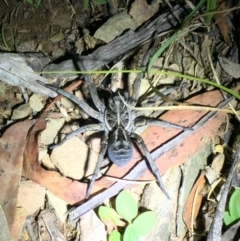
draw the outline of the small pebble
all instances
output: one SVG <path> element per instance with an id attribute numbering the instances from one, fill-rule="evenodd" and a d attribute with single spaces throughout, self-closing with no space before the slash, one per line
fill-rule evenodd
<path id="1" fill-rule="evenodd" d="M 55 119 L 51 118 L 47 118 L 47 126 L 45 130 L 41 132 L 40 144 L 41 143 L 45 145 L 49 145 L 53 143 L 54 139 L 59 131 L 61 129 L 65 122 L 65 119 L 63 118 Z"/>
<path id="2" fill-rule="evenodd" d="M 15 109 L 14 108 L 13 113 L 11 119 L 14 120 L 21 119 L 27 117 L 32 111 L 30 106 L 27 102 L 26 104 L 21 105 Z"/>
<path id="3" fill-rule="evenodd" d="M 30 13 L 27 11 L 26 12 L 25 11 L 23 15 L 24 19 L 27 19 Z"/>
<path id="4" fill-rule="evenodd" d="M 33 94 L 30 98 L 29 103 L 30 107 L 34 110 L 32 111 L 36 111 L 37 112 L 42 110 L 44 106 L 43 105 L 37 94 Z"/>

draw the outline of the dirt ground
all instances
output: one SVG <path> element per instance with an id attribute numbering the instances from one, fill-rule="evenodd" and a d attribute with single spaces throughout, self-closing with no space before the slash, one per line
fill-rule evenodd
<path id="1" fill-rule="evenodd" d="M 125 226 L 119 227 L 107 219 L 101 221 L 98 214 L 99 206 L 103 201 L 105 206 L 115 206 L 115 200 L 112 196 L 107 201 L 100 199 L 98 205 L 91 208 L 92 202 L 84 199 L 89 179 L 96 165 L 100 150 L 100 136 L 92 131 L 72 138 L 52 151 L 50 146 L 58 143 L 67 135 L 82 125 L 96 123 L 84 111 L 66 98 L 53 100 L 42 93 L 36 93 L 29 87 L 16 86 L 0 81 L 0 105 L 1 155 L 0 178 L 10 171 L 9 178 L 5 178 L 2 193 L 6 192 L 1 201 L 7 205 L 3 212 L 6 217 L 14 217 L 6 222 L 0 214 L 0 226 L 5 223 L 13 240 L 74 240 L 79 241 L 92 240 L 101 241 L 105 240 L 118 241 L 123 239 L 107 239 L 113 229 L 123 232 Z M 157 218 L 156 226 L 143 240 L 179 241 L 190 240 L 205 240 L 218 205 L 220 189 L 225 181 L 231 166 L 232 157 L 237 145 L 235 139 L 238 131 L 236 118 L 219 112 L 199 127 L 195 133 L 184 138 L 161 155 L 156 157 L 156 164 L 163 176 L 163 182 L 171 197 L 171 201 L 167 201 L 166 197 L 154 181 L 155 177 L 147 170 L 141 176 L 142 185 L 131 181 L 128 188 L 138 204 L 140 213 L 144 210 L 153 210 Z M 83 11 L 82 2 L 75 0 L 42 0 L 37 7 L 25 0 L 2 0 L 0 4 L 1 31 L 0 44 L 0 53 L 42 53 L 50 59 L 45 65 L 59 64 L 69 59 L 69 52 L 73 51 L 80 55 L 89 56 L 96 50 L 109 44 L 119 36 L 124 35 L 130 29 L 134 32 L 142 29 L 170 7 L 168 2 L 153 1 L 149 3 L 143 0 L 136 0 L 131 2 L 115 1 L 100 5 L 95 1 L 90 1 L 87 9 Z M 236 32 L 225 23 L 231 20 L 234 27 L 237 11 L 223 17 L 216 14 L 209 33 L 201 24 L 201 18 L 194 19 L 184 28 L 185 32 L 156 61 L 153 68 L 158 70 L 164 69 L 201 78 L 216 79 L 209 58 L 210 51 L 216 73 L 221 77 L 222 84 L 239 92 L 239 86 L 232 75 L 225 68 L 221 67 L 215 55 L 220 54 L 227 56 L 232 60 L 238 57 L 234 53 L 238 47 L 233 40 Z M 185 78 L 156 74 L 149 76 L 164 93 L 171 89 L 168 100 L 174 105 L 187 101 L 196 105 L 216 107 L 222 100 L 222 96 L 215 87 Z M 138 164 L 142 157 L 138 148 L 134 147 L 132 162 L 121 168 L 113 165 L 109 168 L 107 155 L 100 173 L 103 178 L 96 180 L 93 189 L 93 195 L 104 193 L 117 180 L 121 183 L 121 179 Z M 98 89 L 102 98 L 120 88 L 126 87 L 131 96 L 131 85 L 137 74 L 113 74 L 110 79 L 102 74 L 91 74 L 91 79 Z M 174 110 L 167 113 L 159 110 L 145 112 L 145 116 L 164 120 L 181 126 L 192 127 L 202 118 L 207 111 L 197 110 Z M 152 154 L 176 138 L 179 132 L 165 127 L 151 127 L 138 130 Z M 69 89 L 78 99 L 85 99 L 92 107 L 92 102 L 89 90 L 83 79 L 78 77 L 70 78 L 63 76 L 46 78 L 48 82 Z M 136 69 L 149 46 L 148 42 L 136 47 L 124 56 L 102 68 L 104 69 Z M 150 104 L 155 106 L 164 105 L 156 96 L 155 91 L 151 91 L 147 77 L 143 76 L 141 83 L 140 106 Z M 65 220 L 71 209 L 85 203 L 88 211 L 73 221 Z M 172 34 L 174 28 L 158 36 L 155 45 L 157 50 Z M 13 160 L 12 165 L 2 165 L 5 160 Z M 227 10 L 231 7 L 226 4 L 219 9 Z M 238 107 L 237 100 L 232 100 L 233 107 Z M 224 225 L 224 232 L 230 226 Z M 10 173 L 13 168 L 17 173 Z M 11 184 L 13 192 L 9 192 Z"/>
<path id="2" fill-rule="evenodd" d="M 58 1 L 51 1 L 51 5 L 48 5 L 48 1 L 43 1 L 37 9 L 25 1 L 7 1 L 8 5 L 7 7 L 3 0 L 1 3 L 1 9 L 4 10 L 1 14 L 5 31 L 5 40 L 10 48 L 19 52 L 33 52 L 42 51 L 49 54 L 57 47 L 54 43 L 49 40 L 56 34 L 63 31 L 64 32 L 71 31 L 71 20 L 72 22 L 71 16 L 72 12 L 70 7 L 67 3 L 67 1 L 63 1 L 60 5 Z M 3 43 L 1 43 L 2 49 L 3 51 Z M 13 36 L 10 35 L 12 31 Z"/>

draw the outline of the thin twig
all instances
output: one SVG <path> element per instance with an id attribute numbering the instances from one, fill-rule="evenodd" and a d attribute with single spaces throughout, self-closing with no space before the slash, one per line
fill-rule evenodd
<path id="1" fill-rule="evenodd" d="M 221 197 L 218 203 L 213 221 L 210 227 L 210 229 L 207 237 L 207 241 L 221 241 L 221 235 L 223 220 L 223 215 L 225 210 L 225 206 L 227 199 L 228 193 L 231 186 L 231 183 L 236 165 L 240 158 L 240 144 L 238 144 L 238 145 L 235 157 L 232 164 L 228 177 L 226 181 L 223 189 L 221 195 Z"/>

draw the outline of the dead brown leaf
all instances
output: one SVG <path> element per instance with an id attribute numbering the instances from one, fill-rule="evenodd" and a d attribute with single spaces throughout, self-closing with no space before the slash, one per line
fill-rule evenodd
<path id="1" fill-rule="evenodd" d="M 27 138 L 26 142 L 26 146 L 24 152 L 24 171 L 23 173 L 25 177 L 37 183 L 46 188 L 55 195 L 70 204 L 73 204 L 84 198 L 81 194 L 82 185 L 81 183 L 62 176 L 58 173 L 54 171 L 48 171 L 44 169 L 39 165 L 38 160 L 38 135 L 46 126 L 46 121 L 40 117 L 31 129 Z"/>
<path id="2" fill-rule="evenodd" d="M 232 46 L 232 42 L 230 37 L 230 33 L 231 31 L 228 24 L 229 20 L 228 16 L 228 12 L 224 13 L 222 11 L 225 11 L 229 9 L 230 5 L 230 2 L 228 1 L 219 1 L 219 5 L 216 10 L 217 12 L 220 11 L 220 13 L 216 13 L 214 14 L 214 18 L 217 23 L 217 25 L 222 36 L 224 40 L 230 47 Z"/>
<path id="3" fill-rule="evenodd" d="M 204 187 L 205 183 L 205 174 L 206 173 L 202 172 L 192 189 L 189 196 L 184 208 L 183 215 L 183 219 L 188 229 L 192 230 L 193 224 L 195 221 L 199 212 L 202 200 L 203 197 L 201 193 Z"/>
<path id="4" fill-rule="evenodd" d="M 20 122 L 13 125 L 6 130 L 0 140 L 0 173 L 1 171 L 0 180 L 1 185 L 0 188 L 1 195 L 0 196 L 0 203 L 5 214 L 8 224 L 11 233 L 13 228 L 14 220 L 16 215 L 18 190 L 21 177 L 23 157 L 23 153 L 25 145 L 25 140 L 30 127 L 35 123 L 35 120 L 28 120 L 26 121 Z"/>
<path id="5" fill-rule="evenodd" d="M 36 183 L 29 180 L 25 181 L 22 181 L 20 184 L 19 189 L 17 206 L 23 208 L 26 214 L 26 216 L 32 215 L 39 210 L 39 208 L 43 207 L 44 206 L 45 198 L 45 192 L 46 192 L 45 188 L 42 187 Z"/>
<path id="6" fill-rule="evenodd" d="M 26 142 L 26 146 L 24 152 L 24 158 L 23 175 L 29 179 L 35 182 L 49 190 L 52 193 L 63 200 L 70 204 L 73 204 L 84 198 L 81 196 L 80 191 L 82 188 L 82 183 L 75 181 L 69 178 L 62 177 L 58 172 L 52 171 L 48 171 L 44 169 L 39 165 L 38 158 L 38 136 L 40 132 L 46 128 L 46 122 L 44 118 L 47 112 L 54 103 L 61 99 L 62 95 L 58 95 L 46 109 L 43 113 L 41 118 L 37 120 L 37 121 L 33 127 L 29 132 Z M 79 86 L 83 82 L 80 80 L 71 85 L 64 90 L 69 91 L 74 89 Z"/>

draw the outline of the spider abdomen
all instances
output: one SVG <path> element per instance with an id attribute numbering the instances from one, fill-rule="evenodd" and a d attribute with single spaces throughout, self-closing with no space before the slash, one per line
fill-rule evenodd
<path id="1" fill-rule="evenodd" d="M 110 134 L 109 137 L 108 156 L 110 160 L 114 163 L 119 166 L 122 166 L 129 162 L 131 160 L 133 153 L 133 146 L 129 136 L 126 130 L 120 125 L 121 126 L 117 126 Z"/>

